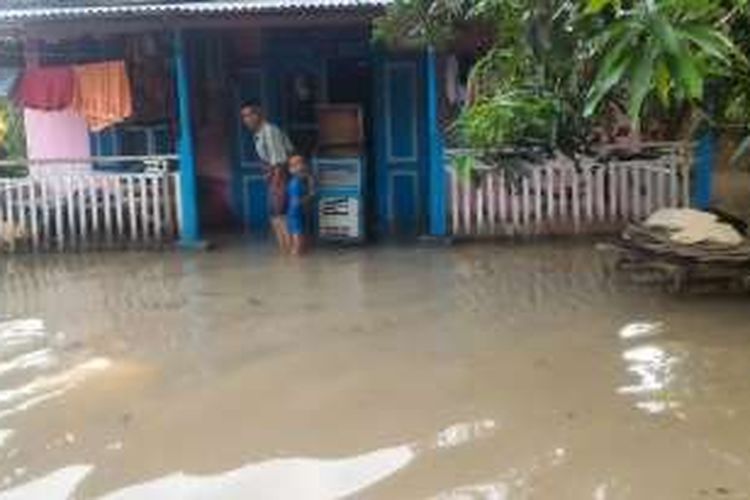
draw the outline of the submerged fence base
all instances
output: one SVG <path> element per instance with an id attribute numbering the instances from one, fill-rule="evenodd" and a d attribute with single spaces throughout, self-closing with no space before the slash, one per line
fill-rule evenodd
<path id="1" fill-rule="evenodd" d="M 64 251 L 68 250 L 159 246 L 174 242 L 179 232 L 180 197 L 178 173 L 101 174 L 97 173 L 80 173 L 80 174 L 0 180 L 0 251 L 10 252 L 26 250 L 41 251 Z"/>
<path id="2" fill-rule="evenodd" d="M 641 220 L 657 209 L 668 207 L 681 207 L 690 205 L 690 179 L 689 162 L 682 156 L 674 152 L 651 160 L 597 162 L 589 159 L 576 167 L 570 160 L 557 159 L 541 166 L 530 166 L 527 173 L 515 177 L 503 170 L 479 169 L 466 176 L 460 176 L 453 168 L 449 169 L 450 219 L 453 236 L 471 238 L 479 237 L 603 232 L 620 229 L 627 223 Z"/>

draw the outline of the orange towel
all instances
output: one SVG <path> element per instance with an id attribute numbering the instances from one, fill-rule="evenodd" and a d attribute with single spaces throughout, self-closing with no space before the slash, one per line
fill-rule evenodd
<path id="1" fill-rule="evenodd" d="M 100 131 L 110 126 L 125 120 L 131 116 L 133 111 L 131 89 L 124 61 L 111 61 L 107 62 L 79 65 L 74 67 L 76 82 L 76 90 L 73 102 L 73 109 L 84 118 L 92 131 Z"/>

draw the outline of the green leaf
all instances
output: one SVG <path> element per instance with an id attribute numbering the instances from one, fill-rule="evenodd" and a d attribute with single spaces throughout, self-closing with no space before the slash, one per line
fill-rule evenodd
<path id="1" fill-rule="evenodd" d="M 584 13 L 589 15 L 594 14 L 598 14 L 607 7 L 611 5 L 618 6 L 619 2 L 618 0 L 589 0 Z"/>
<path id="2" fill-rule="evenodd" d="M 658 51 L 658 47 L 652 46 L 641 57 L 636 63 L 631 79 L 629 90 L 628 114 L 636 130 L 640 125 L 640 116 L 643 103 L 646 97 L 652 88 L 652 80 L 655 70 L 655 62 Z"/>
<path id="3" fill-rule="evenodd" d="M 587 96 L 584 111 L 584 117 L 589 117 L 593 115 L 601 101 L 611 89 L 621 81 L 632 60 L 622 53 L 620 59 L 614 63 L 614 66 L 610 68 L 602 68 L 599 72 Z"/>
<path id="4" fill-rule="evenodd" d="M 727 64 L 732 64 L 732 58 L 744 64 L 747 64 L 747 58 L 724 33 L 706 26 L 689 26 L 681 29 L 682 36 L 694 43 L 709 55 L 721 60 Z"/>
<path id="5" fill-rule="evenodd" d="M 669 103 L 670 92 L 672 87 L 672 83 L 669 69 L 663 60 L 658 60 L 655 64 L 655 83 L 657 94 L 663 106 L 667 107 Z"/>

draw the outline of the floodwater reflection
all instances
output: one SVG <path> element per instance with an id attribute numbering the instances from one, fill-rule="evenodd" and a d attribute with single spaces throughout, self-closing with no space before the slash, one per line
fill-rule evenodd
<path id="1" fill-rule="evenodd" d="M 546 500 L 584 499 L 616 500 L 713 498 L 700 492 L 731 491 L 725 498 L 750 498 L 747 420 L 750 415 L 750 310 L 745 299 L 674 297 L 613 280 L 596 265 L 591 243 L 547 243 L 321 250 L 294 263 L 262 248 L 230 247 L 207 253 L 98 253 L 87 258 L 70 255 L 17 260 L 12 274 L 0 262 L 0 500 L 140 500 L 307 498 Z"/>

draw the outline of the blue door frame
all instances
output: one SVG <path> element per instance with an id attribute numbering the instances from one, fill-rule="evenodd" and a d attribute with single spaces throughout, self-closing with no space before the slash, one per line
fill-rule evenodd
<path id="1" fill-rule="evenodd" d="M 377 48 L 374 53 L 375 121 L 377 197 L 379 233 L 384 236 L 391 235 L 405 237 L 415 236 L 424 232 L 426 215 L 425 203 L 428 199 L 428 179 L 426 175 L 428 146 L 424 95 L 425 58 L 421 55 L 387 54 Z"/>

